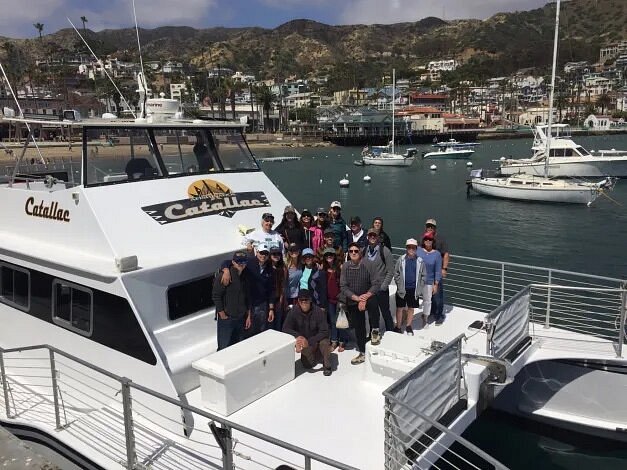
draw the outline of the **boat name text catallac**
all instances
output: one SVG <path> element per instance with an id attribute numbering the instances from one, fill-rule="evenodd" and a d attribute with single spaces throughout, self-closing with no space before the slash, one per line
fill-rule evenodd
<path id="1" fill-rule="evenodd" d="M 26 201 L 24 209 L 26 214 L 30 216 L 54 220 L 64 222 L 70 222 L 70 211 L 59 207 L 59 203 L 55 201 L 47 203 L 42 200 L 38 203 L 36 202 L 34 197 L 29 197 Z"/>

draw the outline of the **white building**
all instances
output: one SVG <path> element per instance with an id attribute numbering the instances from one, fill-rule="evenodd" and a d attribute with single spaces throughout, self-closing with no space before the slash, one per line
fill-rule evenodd
<path id="1" fill-rule="evenodd" d="M 453 59 L 447 59 L 449 60 L 430 61 L 427 68 L 431 71 L 452 71 L 456 69 L 459 65 L 457 61 Z"/>
<path id="2" fill-rule="evenodd" d="M 254 83 L 256 80 L 255 76 L 251 74 L 246 74 L 239 71 L 237 71 L 231 77 L 233 81 L 237 82 L 246 83 L 244 84 Z"/>
<path id="3" fill-rule="evenodd" d="M 180 101 L 183 93 L 186 93 L 186 85 L 183 83 L 174 83 L 170 84 L 170 97 L 173 99 L 177 99 Z"/>
<path id="4" fill-rule="evenodd" d="M 612 59 L 622 54 L 627 54 L 627 40 L 621 40 L 620 42 L 614 43 L 606 47 L 600 49 L 599 63 L 603 63 L 608 60 Z"/>
<path id="5" fill-rule="evenodd" d="M 591 114 L 584 120 L 583 127 L 588 128 L 592 130 L 608 130 L 612 127 L 614 122 L 611 116 L 604 115 L 600 115 L 596 116 Z"/>
<path id="6" fill-rule="evenodd" d="M 594 97 L 610 92 L 612 89 L 612 83 L 610 79 L 604 77 L 598 76 L 591 76 L 584 78 L 584 85 L 585 91 L 589 96 Z"/>

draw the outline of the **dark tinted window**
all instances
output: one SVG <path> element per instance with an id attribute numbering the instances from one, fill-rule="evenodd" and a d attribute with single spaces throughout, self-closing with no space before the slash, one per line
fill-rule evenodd
<path id="1" fill-rule="evenodd" d="M 29 290 L 30 292 L 30 276 L 28 272 L 24 270 L 19 270 L 3 264 L 0 268 L 0 300 L 5 303 L 15 306 L 23 310 L 28 310 L 30 299 Z"/>
<path id="2" fill-rule="evenodd" d="M 53 321 L 59 325 L 83 335 L 90 336 L 92 332 L 93 306 L 92 294 L 90 290 L 58 280 L 54 280 L 53 285 Z"/>
<path id="3" fill-rule="evenodd" d="M 212 289 L 215 276 L 211 275 L 203 278 L 197 279 L 175 286 L 168 288 L 168 315 L 170 320 L 175 320 L 208 308 L 214 305 L 212 298 Z"/>

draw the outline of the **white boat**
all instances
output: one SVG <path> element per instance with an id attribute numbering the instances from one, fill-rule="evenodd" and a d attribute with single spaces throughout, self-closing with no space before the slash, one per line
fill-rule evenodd
<path id="1" fill-rule="evenodd" d="M 548 174 L 549 160 L 545 159 L 543 163 L 543 176 L 522 175 L 499 177 L 493 177 L 485 176 L 482 170 L 471 170 L 468 187 L 478 193 L 499 198 L 532 201 L 581 204 L 591 205 L 603 191 L 613 189 L 615 182 L 611 179 L 604 179 L 595 183 L 563 179 L 550 179 Z M 559 26 L 560 0 L 557 1 L 556 12 L 554 42 L 549 112 L 547 130 L 544 141 L 545 151 L 547 155 L 552 147 L 552 132 L 553 104 L 556 68 Z"/>
<path id="2" fill-rule="evenodd" d="M 571 181 L 562 179 L 554 179 L 524 174 L 506 177 L 483 177 L 483 169 L 472 170 L 469 184 L 472 189 L 478 193 L 489 196 L 500 198 L 518 200 L 563 203 L 585 204 L 590 205 L 605 191 L 612 190 L 615 180 L 608 178 L 596 183 Z"/>
<path id="3" fill-rule="evenodd" d="M 590 152 L 572 140 L 569 124 L 553 124 L 551 128 L 550 151 L 548 162 L 546 162 L 547 138 L 547 126 L 537 126 L 534 131 L 534 139 L 531 158 L 519 159 L 508 158 L 499 160 L 500 173 L 504 175 L 526 174 L 537 175 L 544 175 L 546 170 L 548 176 L 579 177 L 627 177 L 627 151 L 615 150 L 616 149 L 594 151 Z"/>
<path id="4" fill-rule="evenodd" d="M 422 157 L 423 159 L 434 158 L 447 158 L 454 159 L 469 158 L 475 152 L 474 147 L 478 146 L 478 143 L 463 143 L 453 139 L 449 139 L 448 141 L 434 144 L 433 145 L 437 150 L 423 153 Z"/>
<path id="5" fill-rule="evenodd" d="M 411 166 L 414 162 L 417 151 L 415 148 L 410 148 L 402 155 L 395 152 L 395 69 L 393 69 L 392 104 L 392 138 L 387 146 L 374 146 L 369 149 L 366 147 L 362 153 L 362 160 L 364 165 L 389 166 Z"/>

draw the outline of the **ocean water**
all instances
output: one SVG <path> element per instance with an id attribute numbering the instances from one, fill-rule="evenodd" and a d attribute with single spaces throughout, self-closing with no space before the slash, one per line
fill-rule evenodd
<path id="1" fill-rule="evenodd" d="M 384 217 L 384 227 L 395 246 L 403 246 L 406 239 L 423 233 L 425 219 L 433 217 L 438 220 L 438 230 L 446 236 L 452 253 L 468 256 L 529 264 L 627 279 L 627 180 L 619 181 L 609 198 L 601 197 L 591 207 L 501 200 L 475 195 L 467 198 L 465 182 L 469 171 L 465 160 L 418 161 L 411 168 L 357 167 L 352 161 L 359 158 L 361 148 L 328 147 L 324 148 L 255 148 L 256 157 L 299 156 L 301 161 L 262 162 L 264 171 L 298 209 L 326 207 L 334 200 L 342 202 L 344 219 L 358 214 L 366 225 L 376 216 Z M 627 469 L 627 445 L 566 432 L 528 420 L 489 410 L 468 429 L 464 436 L 512 469 Z M 494 161 L 502 156 L 526 157 L 530 155 L 531 139 L 483 141 L 472 158 L 473 168 L 496 168 Z M 579 137 L 575 140 L 588 149 L 627 149 L 627 135 L 597 137 Z M 339 180 L 348 174 L 350 188 L 339 188 Z M 366 174 L 373 178 L 369 184 L 362 181 Z M 435 172 L 428 169 L 433 162 L 439 167 Z M 418 146 L 419 154 L 430 147 Z"/>

